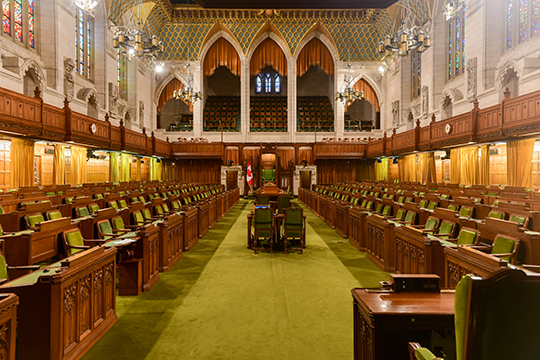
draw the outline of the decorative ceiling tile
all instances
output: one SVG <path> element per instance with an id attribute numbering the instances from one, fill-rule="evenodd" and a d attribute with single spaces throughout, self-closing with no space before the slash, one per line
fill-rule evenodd
<path id="1" fill-rule="evenodd" d="M 264 25 L 265 19 L 261 18 L 256 19 L 247 19 L 243 21 L 235 19 L 237 21 L 231 21 L 227 19 L 223 19 L 223 23 L 231 32 L 235 37 L 243 50 L 244 54 L 247 54 L 250 45 L 260 28 Z"/>
<path id="2" fill-rule="evenodd" d="M 300 42 L 309 29 L 314 25 L 314 21 L 302 21 L 304 22 L 296 21 L 278 20 L 272 22 L 277 28 L 281 33 L 285 39 L 290 50 L 291 54 L 294 54 Z"/>

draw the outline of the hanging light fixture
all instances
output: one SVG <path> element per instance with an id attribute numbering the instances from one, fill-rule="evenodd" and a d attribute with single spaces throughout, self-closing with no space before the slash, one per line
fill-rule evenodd
<path id="1" fill-rule="evenodd" d="M 84 12 L 93 16 L 93 13 L 98 4 L 99 3 L 95 0 L 76 0 L 75 5 L 79 8 Z"/>
<path id="2" fill-rule="evenodd" d="M 188 18 L 188 32 L 187 53 L 187 57 L 188 57 L 186 65 L 187 73 L 187 85 L 183 89 L 175 90 L 173 93 L 175 99 L 182 99 L 189 103 L 195 103 L 198 99 L 202 99 L 202 93 L 196 90 L 194 83 L 194 79 L 193 75 L 191 71 L 190 62 L 190 46 L 189 39 L 191 34 L 191 30 L 189 20 Z M 189 6 L 189 0 L 188 3 Z"/>
<path id="3" fill-rule="evenodd" d="M 420 27 L 416 25 L 415 16 L 409 9 L 409 1 L 405 0 L 400 6 L 400 11 L 396 12 L 393 29 L 395 29 L 395 25 L 399 16 L 401 23 L 395 36 L 386 35 L 384 39 L 378 43 L 378 52 L 382 54 L 388 52 L 397 52 L 399 56 L 407 56 L 410 51 L 416 50 L 421 52 L 430 47 L 430 37 L 423 32 Z"/>
<path id="4" fill-rule="evenodd" d="M 454 17 L 462 9 L 465 4 L 465 1 L 458 0 L 456 1 L 449 0 L 445 5 L 441 7 L 441 10 L 445 16 L 447 21 Z"/>
<path id="5" fill-rule="evenodd" d="M 146 11 L 142 0 L 138 0 L 132 9 L 131 18 L 126 26 L 121 26 L 117 27 L 117 32 L 113 39 L 113 47 L 117 49 L 130 60 L 134 55 L 145 60 L 149 70 L 154 70 L 156 63 L 156 59 L 158 55 L 164 52 L 164 43 L 157 38 L 157 36 L 153 35 L 148 25 Z"/>
<path id="6" fill-rule="evenodd" d="M 342 87 L 342 91 L 336 93 L 335 100 L 339 100 L 346 103 L 346 106 L 350 106 L 355 100 L 364 99 L 364 93 L 357 90 L 353 89 L 353 83 L 354 78 L 351 73 L 350 50 L 350 39 L 349 37 L 348 55 L 347 72 L 344 76 Z"/>

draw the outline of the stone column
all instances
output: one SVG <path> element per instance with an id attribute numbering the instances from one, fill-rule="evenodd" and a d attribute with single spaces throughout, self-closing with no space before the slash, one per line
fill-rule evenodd
<path id="1" fill-rule="evenodd" d="M 296 140 L 297 120 L 297 85 L 296 66 L 296 62 L 295 58 L 291 57 L 288 59 L 287 90 L 288 97 L 287 102 L 287 117 L 288 121 L 287 130 L 289 134 L 289 141 L 295 144 Z"/>
<path id="2" fill-rule="evenodd" d="M 203 124 L 203 101 L 199 99 L 193 103 L 193 129 L 194 137 L 202 137 Z M 193 86 L 196 91 L 202 91 L 203 87 L 204 79 L 204 74 L 202 70 L 200 61 L 196 62 L 190 62 L 191 71 L 193 72 L 194 82 Z"/>
<path id="3" fill-rule="evenodd" d="M 250 63 L 248 58 L 241 57 L 241 77 L 240 81 L 241 89 L 240 103 L 241 109 L 240 111 L 241 115 L 241 125 L 242 141 L 247 142 L 249 137 L 250 109 Z"/>

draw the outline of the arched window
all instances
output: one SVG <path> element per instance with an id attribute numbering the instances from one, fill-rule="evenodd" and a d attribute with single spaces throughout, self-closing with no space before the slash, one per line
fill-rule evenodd
<path id="1" fill-rule="evenodd" d="M 90 81 L 92 77 L 91 67 L 92 63 L 93 43 L 93 18 L 76 6 L 75 9 L 75 18 L 76 24 L 75 29 L 76 33 L 75 40 L 75 44 L 76 72 Z"/>
<path id="2" fill-rule="evenodd" d="M 121 52 L 119 47 L 117 54 L 117 84 L 119 92 L 119 97 L 122 99 L 127 100 L 127 58 Z"/>
<path id="3" fill-rule="evenodd" d="M 421 94 L 421 53 L 417 51 L 412 52 L 411 61 L 412 61 L 411 66 L 412 72 L 411 70 L 412 97 L 413 99 L 417 99 Z"/>
<path id="4" fill-rule="evenodd" d="M 506 28 L 506 50 L 510 49 L 516 44 L 521 43 L 534 36 L 540 34 L 540 0 L 507 0 L 506 15 L 507 19 Z"/>
<path id="5" fill-rule="evenodd" d="M 11 36 L 20 43 L 26 44 L 33 49 L 35 48 L 35 0 L 2 0 L 2 17 L 3 33 L 6 35 Z"/>
<path id="6" fill-rule="evenodd" d="M 268 93 L 272 93 L 272 79 L 270 74 L 266 74 L 265 79 L 265 92 Z"/>
<path id="7" fill-rule="evenodd" d="M 279 75 L 277 73 L 274 77 L 274 92 L 276 93 L 280 93 L 281 91 L 281 80 Z"/>
<path id="8" fill-rule="evenodd" d="M 261 93 L 262 91 L 262 77 L 260 73 L 256 78 L 256 93 Z"/>
<path id="9" fill-rule="evenodd" d="M 464 73 L 465 67 L 465 13 L 466 9 L 464 4 L 462 8 L 453 18 L 448 20 L 448 80 L 455 78 Z"/>

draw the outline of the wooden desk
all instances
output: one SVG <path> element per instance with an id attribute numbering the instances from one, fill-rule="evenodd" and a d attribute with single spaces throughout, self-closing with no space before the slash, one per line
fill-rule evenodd
<path id="1" fill-rule="evenodd" d="M 0 293 L 14 293 L 21 299 L 18 310 L 17 345 L 16 353 L 17 359 L 64 360 L 78 359 L 109 330 L 116 321 L 116 283 L 115 279 L 116 265 L 115 260 L 116 248 L 96 247 L 77 254 L 45 268 L 9 282 L 0 287 Z"/>
<path id="2" fill-rule="evenodd" d="M 0 327 L 3 331 L 0 334 L 0 342 L 2 345 L 2 350 L 1 354 L 3 355 L 2 359 L 9 360 L 14 360 L 15 358 L 16 343 L 17 323 L 17 308 L 19 304 L 19 298 L 14 294 L 2 294 L 0 297 Z"/>
<path id="3" fill-rule="evenodd" d="M 162 222 L 158 222 L 159 230 L 159 271 L 164 272 L 170 270 L 175 263 L 183 256 L 183 249 L 184 245 L 183 241 L 184 235 L 184 218 L 182 214 L 173 214 L 165 217 Z"/>
<path id="4" fill-rule="evenodd" d="M 408 359 L 408 342 L 413 341 L 428 345 L 430 342 L 431 330 L 454 330 L 454 293 L 430 293 L 408 292 L 399 293 L 377 292 L 369 292 L 364 289 L 352 289 L 354 304 L 354 360 L 385 360 Z"/>

